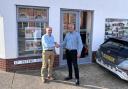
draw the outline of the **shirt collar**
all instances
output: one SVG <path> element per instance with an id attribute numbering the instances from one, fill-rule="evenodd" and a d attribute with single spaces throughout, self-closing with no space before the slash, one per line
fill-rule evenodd
<path id="1" fill-rule="evenodd" d="M 68 32 L 71 34 L 75 33 L 77 31 L 72 31 L 74 32 Z"/>
<path id="2" fill-rule="evenodd" d="M 51 37 L 52 35 L 45 34 L 47 35 L 45 36 Z"/>

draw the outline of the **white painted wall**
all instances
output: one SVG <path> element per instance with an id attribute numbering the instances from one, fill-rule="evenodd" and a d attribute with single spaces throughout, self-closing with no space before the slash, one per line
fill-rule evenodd
<path id="1" fill-rule="evenodd" d="M 4 34 L 4 27 L 3 18 L 0 14 L 0 58 L 4 58 L 5 56 L 5 47 Z"/>
<path id="2" fill-rule="evenodd" d="M 7 58 L 5 59 L 12 58 L 16 58 L 17 56 L 17 36 L 16 21 L 16 10 L 15 6 L 13 2 L 10 1 L 12 0 L 7 1 L 9 0 L 3 0 L 0 4 L 0 13 L 2 14 L 4 21 L 3 20 L 4 24 L 4 30 L 3 28 L 4 34 L 4 47 L 5 51 L 4 49 L 5 53 L 5 56 L 1 57 L 3 58 Z"/>
<path id="3" fill-rule="evenodd" d="M 5 42 L 0 42 L 4 45 L 1 46 L 1 48 L 4 47 L 5 55 L 0 57 L 7 58 L 17 58 L 18 56 L 17 40 L 17 36 L 16 17 L 16 5 L 23 5 L 34 6 L 49 7 L 49 25 L 53 27 L 53 35 L 55 35 L 55 39 L 58 43 L 60 41 L 59 36 L 60 36 L 59 32 L 60 28 L 60 8 L 77 9 L 90 10 L 94 10 L 93 32 L 92 50 L 95 51 L 96 51 L 100 44 L 104 41 L 105 23 L 105 18 L 122 18 L 127 19 L 128 17 L 128 7 L 127 5 L 128 1 L 126 0 L 100 0 L 96 1 L 92 0 L 2 0 L 0 4 L 0 15 L 1 13 L 4 19 L 4 29 L 1 30 L 4 30 L 5 37 L 4 40 Z M 57 49 L 57 53 L 59 53 L 59 49 Z M 0 34 L 2 34 L 2 31 L 0 31 Z M 3 44 L 5 43 L 5 45 Z"/>

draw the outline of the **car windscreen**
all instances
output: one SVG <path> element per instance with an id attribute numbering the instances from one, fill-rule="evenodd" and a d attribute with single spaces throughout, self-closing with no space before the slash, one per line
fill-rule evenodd
<path id="1" fill-rule="evenodd" d="M 120 48 L 121 44 L 111 41 L 109 41 L 105 43 L 101 46 L 104 47 L 109 48 L 110 49 L 114 49 L 112 50 L 116 49 L 114 50 L 120 50 Z"/>
<path id="2" fill-rule="evenodd" d="M 127 54 L 128 56 L 128 45 L 123 44 L 118 42 L 110 41 L 107 42 L 103 44 L 102 43 L 102 47 L 112 50 L 119 53 L 121 56 L 128 57 Z"/>

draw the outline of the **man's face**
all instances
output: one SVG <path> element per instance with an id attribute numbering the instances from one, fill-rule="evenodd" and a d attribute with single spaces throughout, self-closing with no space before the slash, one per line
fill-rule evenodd
<path id="1" fill-rule="evenodd" d="M 68 30 L 69 32 L 73 32 L 74 30 L 74 25 L 73 24 L 69 24 L 68 26 Z"/>
<path id="2" fill-rule="evenodd" d="M 50 28 L 46 28 L 46 33 L 49 35 L 51 35 L 52 31 L 52 28 L 48 27 Z"/>

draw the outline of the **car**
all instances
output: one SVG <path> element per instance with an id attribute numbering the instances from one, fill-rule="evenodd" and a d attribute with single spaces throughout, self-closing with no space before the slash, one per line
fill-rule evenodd
<path id="1" fill-rule="evenodd" d="M 103 67 L 104 67 L 110 71 L 117 75 L 122 79 L 128 81 L 128 40 L 126 39 L 108 38 L 110 39 L 108 39 L 103 43 L 102 43 L 96 53 L 96 63 L 97 63 Z"/>

